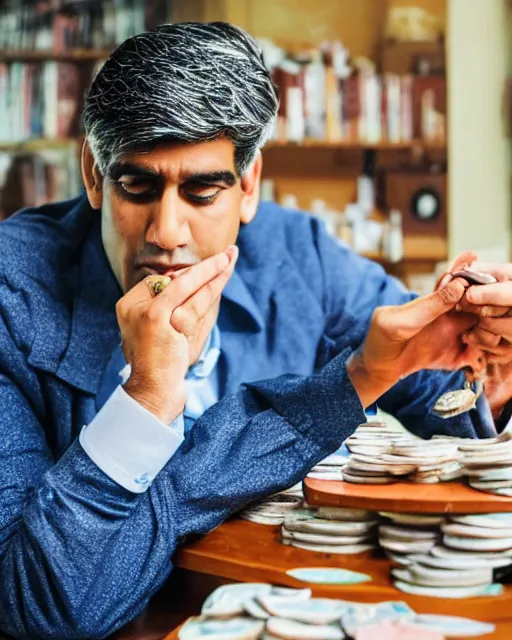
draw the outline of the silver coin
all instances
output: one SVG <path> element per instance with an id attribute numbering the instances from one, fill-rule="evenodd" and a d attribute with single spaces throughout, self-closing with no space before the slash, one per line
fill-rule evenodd
<path id="1" fill-rule="evenodd" d="M 461 389 L 447 392 L 440 396 L 433 407 L 433 412 L 443 418 L 447 418 L 456 416 L 466 412 L 475 407 L 477 396 L 477 394 L 470 388 Z"/>

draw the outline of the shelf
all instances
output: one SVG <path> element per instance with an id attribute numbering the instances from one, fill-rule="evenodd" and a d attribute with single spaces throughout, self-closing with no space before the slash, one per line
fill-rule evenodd
<path id="1" fill-rule="evenodd" d="M 28 152 L 39 151 L 49 149 L 62 149 L 74 144 L 79 144 L 84 138 L 80 136 L 75 137 L 58 139 L 37 139 L 14 142 L 0 142 L 0 152 Z"/>
<path id="2" fill-rule="evenodd" d="M 0 63 L 17 62 L 35 62 L 56 61 L 69 62 L 92 62 L 101 60 L 107 58 L 111 54 L 112 50 L 108 49 L 77 49 L 58 53 L 50 51 L 4 51 L 0 52 Z"/>
<path id="3" fill-rule="evenodd" d="M 301 142 L 290 142 L 270 141 L 265 145 L 264 150 L 271 149 L 296 149 L 300 148 L 309 149 L 320 149 L 375 150 L 385 150 L 390 151 L 411 150 L 415 149 L 420 150 L 424 149 L 446 151 L 446 143 L 436 142 L 429 142 L 417 139 L 407 142 L 401 142 L 397 143 L 391 142 L 364 142 L 334 141 L 306 139 Z"/>
<path id="4" fill-rule="evenodd" d="M 362 151 L 366 149 L 385 150 L 406 150 L 416 148 L 420 149 L 425 148 L 432 149 L 445 150 L 447 146 L 443 145 L 428 144 L 421 141 L 416 141 L 409 143 L 358 143 L 334 142 L 311 140 L 306 140 L 301 143 L 288 143 L 270 142 L 265 145 L 264 150 L 273 149 L 347 149 Z M 16 149 L 27 147 L 33 148 L 34 146 L 38 148 L 51 147 L 56 145 L 61 146 L 73 141 L 82 140 L 82 136 L 77 136 L 71 138 L 59 140 L 41 139 L 37 139 L 18 142 L 8 142 L 4 143 L 0 142 L 0 150 L 15 148 Z"/>

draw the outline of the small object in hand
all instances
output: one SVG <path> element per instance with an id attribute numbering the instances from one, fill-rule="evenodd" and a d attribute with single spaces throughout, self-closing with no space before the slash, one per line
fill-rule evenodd
<path id="1" fill-rule="evenodd" d="M 155 275 L 146 277 L 145 281 L 153 297 L 154 297 L 160 293 L 170 284 L 171 280 L 170 276 L 159 276 Z"/>
<path id="2" fill-rule="evenodd" d="M 466 382 L 463 389 L 456 390 L 447 392 L 438 398 L 433 408 L 433 412 L 443 418 L 446 419 L 462 414 L 476 407 L 476 402 L 483 390 L 483 380 L 475 380 L 475 390 L 470 382 Z"/>
<path id="3" fill-rule="evenodd" d="M 453 278 L 459 277 L 464 279 L 471 285 L 481 285 L 492 284 L 497 282 L 496 278 L 489 274 L 480 272 L 476 272 L 466 269 L 458 271 L 451 274 Z"/>

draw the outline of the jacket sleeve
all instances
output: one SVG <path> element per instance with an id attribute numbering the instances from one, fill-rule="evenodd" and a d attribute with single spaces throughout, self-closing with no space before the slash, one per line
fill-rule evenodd
<path id="1" fill-rule="evenodd" d="M 59 460 L 53 460 L 48 443 L 53 438 L 51 408 L 45 406 L 37 373 L 25 361 L 26 348 L 8 327 L 6 314 L 0 321 L 0 630 L 16 638 L 88 639 L 103 638 L 136 617 L 171 571 L 171 558 L 177 544 L 185 535 L 208 531 L 251 500 L 295 484 L 319 460 L 335 449 L 355 425 L 364 419 L 362 408 L 344 370 L 347 352 L 332 360 L 326 368 L 309 378 L 288 377 L 243 388 L 241 392 L 223 400 L 206 413 L 145 493 L 133 493 L 113 481 L 88 457 L 77 439 Z"/>
<path id="2" fill-rule="evenodd" d="M 381 266 L 358 255 L 329 236 L 321 224 L 313 223 L 314 234 L 323 278 L 322 290 L 324 294 L 322 302 L 326 320 L 325 333 L 319 346 L 317 366 L 322 366 L 339 351 L 345 348 L 357 349 L 363 342 L 369 327 L 374 309 L 379 306 L 404 304 L 416 296 L 408 290 L 396 279 L 386 274 Z M 462 372 L 422 371 L 403 380 L 379 399 L 378 406 L 395 417 L 410 431 L 424 438 L 443 433 L 461 437 L 491 437 L 497 434 L 487 401 L 483 396 L 478 403 L 476 409 L 457 417 L 446 419 L 436 416 L 432 411 L 434 403 L 444 392 L 462 388 L 464 381 Z"/>

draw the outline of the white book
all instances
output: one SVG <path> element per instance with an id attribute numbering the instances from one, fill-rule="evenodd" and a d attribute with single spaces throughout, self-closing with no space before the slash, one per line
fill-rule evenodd
<path id="1" fill-rule="evenodd" d="M 400 104 L 401 100 L 400 81 L 399 77 L 394 74 L 386 74 L 385 79 L 386 101 L 387 111 L 386 115 L 387 135 L 387 140 L 392 143 L 398 143 L 401 141 L 400 120 L 400 116 L 401 108 Z"/>
<path id="2" fill-rule="evenodd" d="M 43 124 L 44 137 L 52 139 L 57 137 L 58 129 L 58 120 L 57 122 L 58 111 L 57 107 L 58 103 L 58 67 L 56 62 L 46 62 L 43 69 L 44 77 L 43 102 L 44 107 Z"/>
<path id="3" fill-rule="evenodd" d="M 306 135 L 308 138 L 324 140 L 326 136 L 326 72 L 324 64 L 320 61 L 315 61 L 305 67 L 304 82 L 305 89 Z"/>

